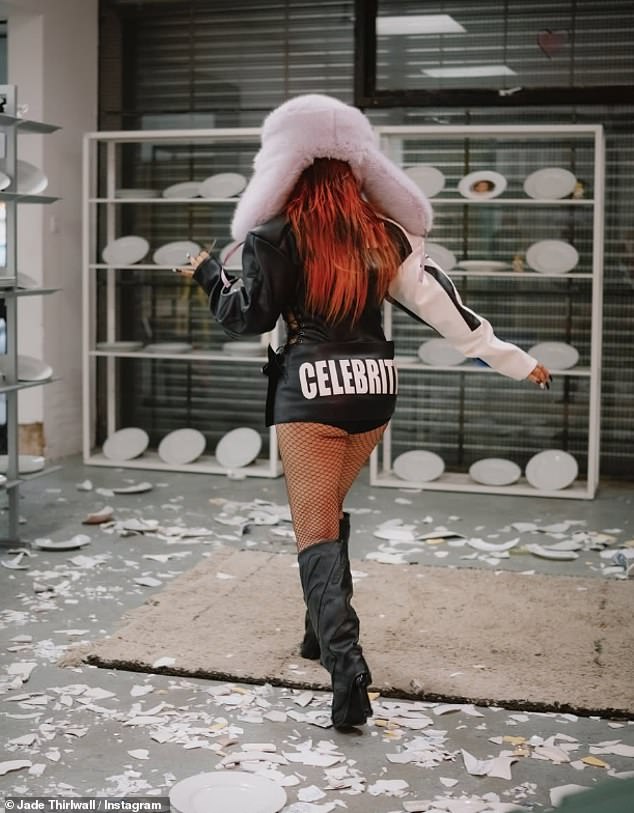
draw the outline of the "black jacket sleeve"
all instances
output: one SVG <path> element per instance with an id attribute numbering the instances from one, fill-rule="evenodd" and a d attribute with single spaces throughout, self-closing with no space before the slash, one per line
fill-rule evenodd
<path id="1" fill-rule="evenodd" d="M 199 265 L 194 274 L 194 278 L 207 294 L 211 312 L 228 334 L 237 337 L 243 335 L 256 335 L 268 332 L 274 328 L 278 318 L 292 298 L 296 283 L 296 271 L 289 256 L 280 245 L 276 245 L 261 235 L 249 231 L 245 241 L 242 257 L 242 274 L 237 277 L 229 277 L 218 260 L 212 256 Z"/>

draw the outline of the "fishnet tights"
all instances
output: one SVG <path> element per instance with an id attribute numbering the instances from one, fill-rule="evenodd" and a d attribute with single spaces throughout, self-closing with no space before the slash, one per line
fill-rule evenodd
<path id="1" fill-rule="evenodd" d="M 276 425 L 279 449 L 284 468 L 289 501 L 297 543 L 298 552 L 320 541 L 337 539 L 339 534 L 339 521 L 344 500 L 355 479 L 384 432 L 386 424 L 364 433 L 350 434 L 339 428 L 324 424 L 299 422 Z"/>

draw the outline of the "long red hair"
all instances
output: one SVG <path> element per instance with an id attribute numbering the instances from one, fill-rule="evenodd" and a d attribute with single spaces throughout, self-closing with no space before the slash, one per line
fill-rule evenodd
<path id="1" fill-rule="evenodd" d="M 304 265 L 307 309 L 337 323 L 348 316 L 354 323 L 363 311 L 371 291 L 378 303 L 383 300 L 401 261 L 397 247 L 389 237 L 384 220 L 363 198 L 357 181 L 348 163 L 331 158 L 319 158 L 303 172 L 297 182 L 285 209 L 295 235 L 299 253 Z"/>

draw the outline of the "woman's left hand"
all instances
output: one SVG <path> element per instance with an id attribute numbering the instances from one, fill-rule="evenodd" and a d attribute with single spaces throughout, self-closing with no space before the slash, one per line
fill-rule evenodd
<path id="1" fill-rule="evenodd" d="M 538 363 L 527 377 L 528 380 L 538 385 L 542 389 L 549 389 L 552 378 L 549 370 L 542 364 Z"/>
<path id="2" fill-rule="evenodd" d="M 190 265 L 176 268 L 173 269 L 174 272 L 187 277 L 192 277 L 197 268 L 211 255 L 206 251 L 204 250 L 194 257 L 188 256 Z"/>

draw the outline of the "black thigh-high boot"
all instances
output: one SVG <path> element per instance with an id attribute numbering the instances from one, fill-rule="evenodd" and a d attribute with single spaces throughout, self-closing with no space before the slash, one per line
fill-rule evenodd
<path id="1" fill-rule="evenodd" d="M 300 647 L 300 653 L 303 658 L 313 660 L 319 660 L 320 656 L 320 652 L 319 641 L 313 628 L 308 610 L 306 610 L 305 617 L 305 628 L 304 637 Z M 348 512 L 344 512 L 342 518 L 339 523 L 339 539 L 345 547 L 348 574 L 350 573 L 350 569 L 348 553 L 348 544 L 350 533 L 350 516 Z"/>
<path id="2" fill-rule="evenodd" d="M 366 687 L 371 683 L 370 671 L 359 644 L 359 618 L 351 606 L 352 580 L 347 578 L 348 561 L 344 545 L 338 540 L 326 540 L 310 546 L 299 553 L 298 558 L 302 586 L 305 600 L 313 627 L 318 636 L 321 652 L 320 663 L 330 672 L 333 692 L 332 713 L 333 724 L 337 728 L 363 724 L 372 713 Z"/>

